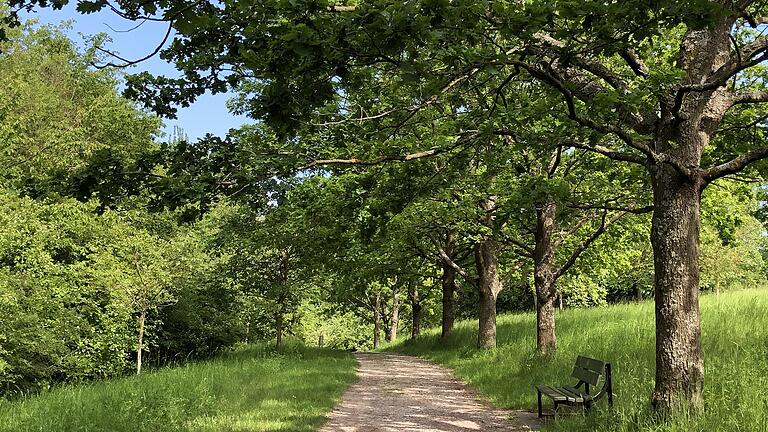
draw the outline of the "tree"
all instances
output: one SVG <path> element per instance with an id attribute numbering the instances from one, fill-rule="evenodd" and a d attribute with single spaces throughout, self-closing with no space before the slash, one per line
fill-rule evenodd
<path id="1" fill-rule="evenodd" d="M 23 32 L 4 44 L 6 48 L 0 58 L 0 109 L 3 113 L 0 135 L 3 143 L 2 167 L 0 174 L 6 186 L 15 188 L 32 197 L 43 197 L 55 194 L 74 197 L 82 201 L 98 197 L 102 208 L 116 205 L 116 200 L 126 195 L 140 193 L 141 175 L 131 168 L 150 150 L 156 148 L 154 137 L 160 126 L 159 119 L 139 110 L 136 106 L 120 96 L 116 89 L 117 83 L 114 72 L 89 70 L 89 64 L 99 58 L 92 49 L 80 54 L 74 44 L 65 37 L 59 28 L 35 27 L 30 24 L 24 27 Z"/>
<path id="2" fill-rule="evenodd" d="M 136 359 L 136 373 L 140 375 L 142 367 L 142 354 L 146 350 L 145 335 L 148 314 L 154 312 L 177 301 L 169 282 L 170 272 L 167 266 L 169 262 L 164 256 L 168 249 L 167 244 L 158 238 L 146 233 L 139 232 L 134 235 L 126 237 L 115 243 L 109 252 L 101 254 L 96 258 L 95 266 L 102 269 L 103 278 L 109 285 L 120 287 L 121 292 L 132 311 L 137 314 Z"/>

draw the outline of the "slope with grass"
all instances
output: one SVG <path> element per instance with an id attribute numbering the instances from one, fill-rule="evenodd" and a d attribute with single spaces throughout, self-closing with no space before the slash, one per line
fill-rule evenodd
<path id="1" fill-rule="evenodd" d="M 346 387 L 355 381 L 355 360 L 349 353 L 308 348 L 298 345 L 285 346 L 279 350 L 261 345 L 252 345 L 224 355 L 210 361 L 154 371 L 138 376 L 55 389 L 41 395 L 13 401 L 0 401 L 0 432 L 45 431 L 89 431 L 200 431 L 312 431 L 319 427 Z"/>
<path id="2" fill-rule="evenodd" d="M 504 315 L 499 318 L 498 348 L 486 351 L 474 349 L 476 322 L 460 322 L 452 336 L 444 345 L 439 342 L 439 329 L 432 329 L 416 341 L 403 341 L 387 349 L 432 359 L 451 368 L 464 380 L 495 404 L 513 409 L 536 409 L 535 384 L 566 384 L 574 380 L 569 377 L 575 357 L 580 354 L 612 362 L 614 375 L 615 409 L 609 412 L 602 401 L 593 414 L 585 418 L 579 415 L 562 416 L 560 420 L 545 427 L 546 431 L 768 431 L 768 302 L 768 288 L 724 294 L 718 297 L 710 295 L 701 297 L 703 346 L 706 371 L 705 394 L 706 400 L 705 415 L 695 418 L 679 413 L 665 420 L 654 419 L 649 406 L 654 380 L 654 310 L 651 302 L 586 309 L 565 310 L 558 314 L 558 352 L 551 358 L 540 358 L 535 353 L 535 317 L 531 314 Z"/>

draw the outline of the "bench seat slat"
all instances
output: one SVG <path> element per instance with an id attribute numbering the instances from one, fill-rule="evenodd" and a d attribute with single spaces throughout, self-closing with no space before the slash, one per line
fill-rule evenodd
<path id="1" fill-rule="evenodd" d="M 579 403 L 583 402 L 583 398 L 577 394 L 574 394 L 562 388 L 555 388 L 545 385 L 540 385 L 536 387 L 541 393 L 546 395 L 555 401 L 564 401 L 574 403 Z"/>
<path id="2" fill-rule="evenodd" d="M 588 401 L 592 399 L 592 395 L 587 394 L 583 392 L 577 388 L 572 386 L 564 386 L 560 388 L 564 390 L 565 390 L 583 399 L 583 400 Z"/>

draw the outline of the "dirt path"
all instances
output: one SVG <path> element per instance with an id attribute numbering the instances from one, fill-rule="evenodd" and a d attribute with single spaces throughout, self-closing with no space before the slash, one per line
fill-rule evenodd
<path id="1" fill-rule="evenodd" d="M 363 353 L 355 355 L 359 363 L 358 373 L 359 381 L 347 390 L 340 403 L 330 415 L 328 422 L 320 432 L 352 432 L 387 431 L 408 432 L 523 431 L 536 430 L 535 415 L 527 412 L 507 411 L 491 408 L 486 404 L 480 403 L 469 388 L 456 380 L 448 369 L 415 357 L 392 354 L 378 354 Z"/>

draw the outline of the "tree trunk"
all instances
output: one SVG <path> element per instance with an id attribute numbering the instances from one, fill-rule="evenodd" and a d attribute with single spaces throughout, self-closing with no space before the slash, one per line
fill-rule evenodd
<path id="1" fill-rule="evenodd" d="M 477 286 L 480 298 L 478 348 L 496 348 L 496 303 L 497 297 L 503 286 L 498 273 L 498 245 L 496 239 L 491 236 L 483 239 L 475 245 L 475 261 L 479 279 Z M 494 225 L 494 218 L 493 213 L 496 206 L 496 197 L 492 196 L 485 200 L 481 201 L 480 206 L 485 214 L 482 222 L 493 231 Z"/>
<path id="2" fill-rule="evenodd" d="M 283 314 L 281 309 L 275 315 L 275 319 L 276 341 L 276 347 L 281 347 L 283 328 Z"/>
<path id="3" fill-rule="evenodd" d="M 456 269 L 440 260 L 442 268 L 442 276 L 441 280 L 442 288 L 442 321 L 441 340 L 445 340 L 450 334 L 453 328 L 455 318 L 454 305 L 454 297 L 456 289 Z M 454 235 L 453 231 L 449 231 L 446 237 L 445 252 L 452 260 L 455 256 L 454 249 Z"/>
<path id="4" fill-rule="evenodd" d="M 412 321 L 412 327 L 411 338 L 415 339 L 420 336 L 421 328 L 421 312 L 422 310 L 421 299 L 419 298 L 418 285 L 413 283 L 414 282 L 409 282 L 409 296 L 411 301 Z"/>
<path id="5" fill-rule="evenodd" d="M 374 309 L 374 331 L 373 348 L 375 349 L 379 348 L 380 344 L 381 318 L 381 304 L 380 293 L 376 293 Z"/>
<path id="6" fill-rule="evenodd" d="M 392 342 L 396 340 L 399 323 L 399 310 L 400 304 L 398 295 L 399 291 L 399 282 L 396 282 L 392 290 L 392 306 L 389 331 L 387 337 L 387 342 Z"/>
<path id="7" fill-rule="evenodd" d="M 147 312 L 142 310 L 138 319 L 139 329 L 137 347 L 137 352 L 136 371 L 137 375 L 141 373 L 142 365 L 142 361 L 143 341 L 145 325 L 146 313 Z"/>
<path id="8" fill-rule="evenodd" d="M 656 383 L 652 398 L 654 407 L 661 411 L 668 411 L 676 405 L 687 405 L 695 411 L 703 409 L 703 384 L 704 370 L 700 338 L 699 281 L 700 180 L 690 180 L 681 175 L 669 165 L 660 165 L 651 170 L 654 196 L 654 213 L 652 221 L 651 240 L 654 253 L 655 279 L 656 355 Z"/>
<path id="9" fill-rule="evenodd" d="M 555 227 L 556 204 L 549 200 L 537 205 L 537 226 L 535 234 L 534 265 L 534 279 L 536 291 L 537 331 L 537 351 L 542 354 L 554 353 L 557 344 L 555 330 L 555 303 L 557 294 L 555 285 L 554 254 L 551 243 L 551 237 Z"/>
<path id="10" fill-rule="evenodd" d="M 499 277 L 498 270 L 498 248 L 495 240 L 490 238 L 481 241 L 475 247 L 475 259 L 479 278 L 478 289 L 480 297 L 479 323 L 478 344 L 478 348 L 492 348 L 496 347 L 496 302 L 498 294 L 502 288 L 502 283 Z"/>

